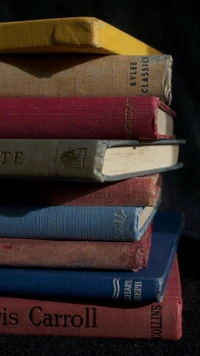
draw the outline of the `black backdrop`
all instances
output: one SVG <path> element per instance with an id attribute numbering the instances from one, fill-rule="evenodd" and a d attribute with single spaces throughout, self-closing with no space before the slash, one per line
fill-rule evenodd
<path id="1" fill-rule="evenodd" d="M 174 58 L 173 73 L 173 96 L 172 107 L 177 113 L 175 128 L 177 138 L 186 138 L 187 144 L 181 151 L 180 157 L 184 164 L 184 169 L 164 174 L 163 200 L 162 209 L 173 211 L 180 211 L 185 213 L 185 226 L 178 252 L 183 290 L 184 307 L 183 314 L 183 338 L 179 342 L 126 340 L 94 339 L 65 338 L 5 336 L 0 336 L 0 356 L 7 355 L 104 355 L 164 355 L 169 354 L 184 355 L 199 354 L 199 342 L 200 328 L 199 324 L 200 312 L 200 290 L 198 257 L 200 253 L 200 217 L 199 213 L 200 189 L 200 106 L 199 98 L 200 64 L 200 16 L 197 8 L 193 1 L 184 0 L 180 1 L 176 0 L 165 2 L 158 1 L 122 0 L 93 1 L 87 0 L 73 1 L 65 0 L 31 1 L 0 1 L 0 21 L 13 21 L 48 18 L 75 16 L 93 16 L 101 19 L 132 35 L 165 53 L 171 54 Z"/>

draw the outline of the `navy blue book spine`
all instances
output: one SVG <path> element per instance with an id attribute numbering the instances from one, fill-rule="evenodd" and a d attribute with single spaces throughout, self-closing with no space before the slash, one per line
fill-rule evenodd
<path id="1" fill-rule="evenodd" d="M 79 301 L 83 299 L 96 301 L 117 302 L 141 302 L 158 301 L 158 296 L 159 284 L 157 280 L 153 278 L 147 279 L 140 279 L 138 273 L 126 272 L 120 273 L 114 272 L 106 278 L 106 276 L 104 272 L 87 273 L 80 271 L 67 271 L 41 270 L 19 269 L 3 269 L 3 273 L 0 274 L 1 295 L 26 297 L 39 298 L 52 298 L 56 300 L 66 300 L 78 299 Z"/>
<path id="2" fill-rule="evenodd" d="M 139 226 L 139 215 L 143 209 L 142 207 L 94 206 L 41 206 L 37 207 L 21 206 L 0 206 L 0 236 L 10 237 L 66 240 L 81 240 L 126 241 L 139 240 L 146 230 L 154 215 L 157 209 L 155 207 L 150 216 L 141 229 Z"/>

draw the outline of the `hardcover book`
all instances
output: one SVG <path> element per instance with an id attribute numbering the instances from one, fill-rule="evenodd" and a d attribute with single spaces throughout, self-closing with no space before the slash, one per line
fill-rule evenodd
<path id="1" fill-rule="evenodd" d="M 1 181 L 0 205 L 50 205 L 99 206 L 155 206 L 158 199 L 161 195 L 162 179 L 161 174 L 154 174 L 150 175 L 132 178 L 116 182 L 100 184 L 94 183 L 86 184 L 82 182 L 67 182 L 43 181 L 35 180 L 3 179 Z"/>
<path id="2" fill-rule="evenodd" d="M 89 301 L 102 303 L 109 302 L 113 304 L 120 302 L 124 302 L 128 304 L 136 303 L 162 301 L 169 275 L 175 256 L 183 225 L 183 220 L 182 215 L 173 213 L 166 213 L 158 212 L 155 217 L 153 227 L 152 239 L 148 265 L 147 269 L 136 272 L 126 271 L 106 271 L 80 270 L 76 271 L 59 269 L 59 270 L 52 269 L 4 268 L 0 268 L 0 274 L 1 296 L 16 296 L 26 298 L 31 298 L 60 300 L 78 302 Z"/>
<path id="3" fill-rule="evenodd" d="M 183 167 L 181 163 L 178 164 L 179 146 L 186 141 L 182 140 L 167 140 L 147 141 L 119 140 L 94 140 L 48 139 L 0 139 L 0 177 L 37 178 L 41 179 L 45 178 L 86 181 L 95 181 L 99 182 L 110 181 L 116 181 L 129 178 L 136 176 L 147 175 L 154 173 L 158 173 Z"/>
<path id="4" fill-rule="evenodd" d="M 173 121 L 175 114 L 168 106 L 160 101 L 157 97 L 145 96 L 137 97 L 79 97 L 75 98 L 71 97 L 61 98 L 0 98 L 1 115 L 0 126 L 0 138 L 49 138 L 60 139 L 64 138 L 73 139 L 133 139 L 148 140 L 172 138 L 173 134 Z"/>
<path id="5" fill-rule="evenodd" d="M 144 233 L 151 222 L 160 204 L 160 198 L 155 207 L 143 207 L 93 206 L 13 206 L 0 206 L 0 236 L 5 237 L 13 237 L 28 238 L 61 240 L 106 241 L 128 241 L 139 240 Z"/>
<path id="6" fill-rule="evenodd" d="M 143 42 L 131 36 L 111 25 L 99 19 L 92 17 L 71 17 L 67 18 L 58 18 L 12 22 L 0 23 L 0 53 L 63 53 L 67 52 L 82 53 L 92 53 L 107 54 L 112 53 L 129 55 L 149 55 L 160 54 L 160 52 Z"/>
<path id="7" fill-rule="evenodd" d="M 176 340 L 180 339 L 182 335 L 182 299 L 180 279 L 177 257 L 175 257 L 174 263 L 169 278 L 164 298 L 162 303 L 154 303 L 143 305 L 139 307 L 129 306 L 115 306 L 106 304 L 84 303 L 80 304 L 42 300 L 22 299 L 3 297 L 0 298 L 1 319 L 0 320 L 0 334 L 7 334 L 34 335 L 64 336 L 122 338 L 158 339 Z"/>
<path id="8" fill-rule="evenodd" d="M 107 242 L 85 241 L 49 241 L 28 239 L 6 238 L 0 238 L 0 266 L 55 268 L 71 268 L 86 269 L 127 270 L 137 271 L 146 268 L 149 256 L 151 241 L 152 229 L 151 223 L 139 241 L 130 242 Z"/>
<path id="9" fill-rule="evenodd" d="M 169 55 L 141 56 L 121 55 L 108 55 L 104 56 L 96 55 L 67 55 L 61 54 L 39 55 L 19 55 L 15 56 L 11 55 L 2 55 L 0 59 L 0 97 L 93 97 L 148 96 L 155 96 L 164 102 L 170 104 L 172 97 L 172 92 L 171 88 L 172 80 L 172 57 Z"/>

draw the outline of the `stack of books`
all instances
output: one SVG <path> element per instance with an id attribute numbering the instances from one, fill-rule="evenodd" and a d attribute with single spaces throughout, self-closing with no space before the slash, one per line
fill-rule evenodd
<path id="1" fill-rule="evenodd" d="M 158 212 L 162 197 L 162 175 L 166 171 L 181 168 L 183 163 L 178 162 L 180 144 L 185 142 L 174 138 L 174 111 L 170 108 L 171 96 L 172 57 L 159 52 L 147 45 L 98 19 L 81 18 L 52 19 L 0 24 L 0 64 L 1 74 L 0 97 L 1 118 L 0 123 L 0 173 L 1 181 L 0 214 L 0 236 L 1 334 L 55 335 L 101 337 L 180 339 L 182 331 L 182 302 L 180 280 L 176 251 L 182 229 L 182 214 Z"/>

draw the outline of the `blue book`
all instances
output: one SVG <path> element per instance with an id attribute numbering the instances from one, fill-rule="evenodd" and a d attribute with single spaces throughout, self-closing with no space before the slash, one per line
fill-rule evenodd
<path id="1" fill-rule="evenodd" d="M 154 220 L 151 250 L 147 269 L 137 272 L 111 271 L 87 271 L 40 269 L 0 268 L 0 285 L 1 295 L 12 296 L 18 296 L 26 298 L 51 299 L 57 300 L 61 299 L 65 301 L 76 300 L 80 302 L 87 300 L 94 302 L 111 302 L 124 301 L 128 303 L 133 302 L 145 302 L 162 301 L 168 278 L 176 253 L 179 240 L 182 231 L 183 223 L 182 214 L 157 212 Z"/>
<path id="2" fill-rule="evenodd" d="M 146 230 L 149 224 L 152 220 L 157 210 L 160 203 L 159 197 L 156 207 L 136 207 L 130 206 L 126 207 L 116 206 L 30 206 L 0 206 L 0 236 L 6 237 L 33 238 L 40 239 L 73 240 L 128 241 L 139 240 Z"/>

